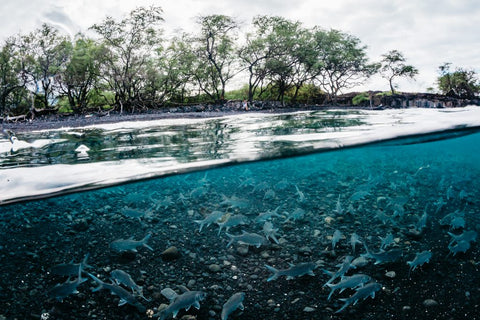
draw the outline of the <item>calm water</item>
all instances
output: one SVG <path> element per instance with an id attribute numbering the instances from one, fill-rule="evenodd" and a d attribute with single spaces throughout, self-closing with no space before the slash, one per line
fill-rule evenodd
<path id="1" fill-rule="evenodd" d="M 4 202 L 56 192 L 93 188 L 125 181 L 133 176 L 142 178 L 170 174 L 163 177 L 32 201 L 0 206 L 0 318 L 13 319 L 146 319 L 151 312 L 156 313 L 161 304 L 170 304 L 161 291 L 169 286 L 179 294 L 186 288 L 207 293 L 199 309 L 181 310 L 178 317 L 192 313 L 199 319 L 220 319 L 223 304 L 236 292 L 245 292 L 244 311 L 235 310 L 228 319 L 404 319 L 474 319 L 479 313 L 480 253 L 475 235 L 480 230 L 480 133 L 475 130 L 478 112 L 473 109 L 459 111 L 415 110 L 405 113 L 372 115 L 362 112 L 305 113 L 250 119 L 239 117 L 190 122 L 185 127 L 173 122 L 155 127 L 143 124 L 115 128 L 66 130 L 18 135 L 19 140 L 38 146 L 3 152 L 0 174 L 3 180 Z M 79 278 L 54 274 L 58 264 L 81 261 L 89 253 L 86 270 L 107 283 L 111 270 L 120 269 L 129 273 L 150 301 L 136 298 L 148 311 L 129 305 L 118 306 L 120 298 L 104 290 L 92 292 L 97 285 L 85 272 L 81 277 L 89 279 L 78 285 L 78 294 L 67 295 L 61 301 L 51 288 Z M 365 261 L 358 261 L 345 275 L 365 274 L 382 287 L 373 297 L 335 313 L 356 290 L 335 291 L 329 300 L 330 289 L 325 285 L 331 276 L 322 270 L 336 272 L 347 255 L 355 259 L 363 256 Z M 272 274 L 264 265 L 282 269 L 305 262 L 315 263 L 314 274 L 266 281 Z M 137 241 L 149 234 L 148 247 L 138 246 L 138 252 L 117 252 L 109 246 L 115 240 L 132 238 Z M 270 237 L 259 248 L 236 242 L 227 247 L 231 235 L 239 235 L 242 231 Z M 411 271 L 408 262 L 425 250 L 432 257 Z M 363 245 L 381 256 L 401 251 L 401 256 L 383 263 L 367 253 Z M 243 214 L 242 224 L 219 230 L 218 223 Z M 219 210 L 218 220 L 199 231 L 199 221 Z M 80 157 L 75 150 L 81 143 L 89 147 L 90 151 Z M 350 239 L 354 232 L 361 239 L 353 252 Z M 411 136 L 432 131 L 433 127 L 446 130 L 434 135 Z M 175 246 L 179 255 L 169 256 L 161 252 Z M 367 143 L 397 137 L 405 138 L 376 144 Z M 363 144 L 355 148 L 340 147 Z"/>

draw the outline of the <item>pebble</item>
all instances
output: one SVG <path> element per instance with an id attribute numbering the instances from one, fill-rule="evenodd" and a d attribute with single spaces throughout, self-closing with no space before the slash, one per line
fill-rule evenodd
<path id="1" fill-rule="evenodd" d="M 427 299 L 423 301 L 424 306 L 426 307 L 430 307 L 437 306 L 438 304 L 438 302 L 436 300 L 432 299 Z"/>
<path id="2" fill-rule="evenodd" d="M 336 220 L 332 217 L 328 216 L 326 217 L 325 217 L 324 221 L 328 224 L 330 224 Z"/>
<path id="3" fill-rule="evenodd" d="M 178 259 L 181 255 L 179 251 L 176 246 L 171 246 L 161 253 L 161 255 L 162 259 L 166 261 L 170 261 Z"/>
<path id="4" fill-rule="evenodd" d="M 237 253 L 243 256 L 247 255 L 249 250 L 248 251 L 248 246 L 238 246 L 237 249 Z"/>
<path id="5" fill-rule="evenodd" d="M 218 264 L 212 264 L 208 266 L 208 269 L 212 272 L 218 272 L 222 269 L 221 268 Z"/>
<path id="6" fill-rule="evenodd" d="M 401 309 L 404 311 L 410 311 L 411 309 L 411 307 L 409 306 L 405 306 Z"/>
<path id="7" fill-rule="evenodd" d="M 304 312 L 313 312 L 317 310 L 315 308 L 309 307 L 308 306 L 304 308 L 303 311 Z"/>
<path id="8" fill-rule="evenodd" d="M 385 273 L 385 276 L 389 278 L 393 278 L 392 279 L 396 277 L 396 275 L 395 271 L 389 271 Z"/>

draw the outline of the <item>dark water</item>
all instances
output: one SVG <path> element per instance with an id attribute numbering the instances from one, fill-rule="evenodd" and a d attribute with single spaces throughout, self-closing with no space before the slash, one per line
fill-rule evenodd
<path id="1" fill-rule="evenodd" d="M 375 145 L 266 161 L 254 162 L 149 180 L 107 188 L 0 207 L 0 318 L 14 319 L 82 319 L 146 319 L 147 315 L 131 305 L 117 306 L 119 298 L 105 290 L 91 292 L 97 285 L 90 279 L 78 286 L 78 294 L 69 295 L 60 302 L 47 295 L 48 290 L 68 278 L 52 274 L 52 267 L 61 263 L 80 262 L 88 252 L 89 271 L 106 282 L 112 269 L 121 269 L 132 275 L 150 301 L 137 300 L 154 313 L 160 305 L 169 303 L 159 292 L 168 286 L 180 294 L 182 286 L 206 292 L 207 298 L 200 302 L 201 309 L 180 310 L 179 318 L 186 314 L 196 315 L 197 319 L 220 319 L 221 307 L 234 292 L 245 292 L 244 309 L 233 312 L 228 319 L 474 319 L 480 314 L 480 255 L 477 240 L 469 241 L 468 250 L 452 255 L 451 234 L 459 235 L 466 231 L 480 232 L 480 132 L 449 139 L 418 143 L 422 139 L 408 140 L 408 144 Z M 358 243 L 354 254 L 350 242 L 351 233 L 359 235 L 372 251 L 378 252 L 382 239 L 390 233 L 394 240 L 385 250 L 401 249 L 402 255 L 398 260 L 383 264 L 368 263 L 364 266 L 349 270 L 346 275 L 364 273 L 383 286 L 374 297 L 347 307 L 342 313 L 335 313 L 355 291 L 336 292 L 327 300 L 330 290 L 324 285 L 330 277 L 321 269 L 336 271 L 345 256 L 359 257 L 367 251 Z M 245 225 L 230 228 L 229 233 L 238 235 L 245 231 L 263 235 L 264 224 L 255 222 L 258 214 L 276 210 L 279 215 L 271 218 L 279 243 L 270 240 L 259 248 L 236 243 L 227 248 L 228 236 L 215 223 L 199 232 L 199 225 L 193 220 L 200 220 L 213 211 L 222 211 L 226 216 L 240 214 L 246 217 Z M 315 276 L 307 275 L 288 280 L 283 277 L 267 282 L 271 274 L 264 265 L 284 269 L 302 262 L 315 262 Z M 117 239 L 141 239 L 149 233 L 148 244 L 154 251 L 139 246 L 138 253 L 112 251 L 108 244 Z M 430 260 L 409 273 L 408 261 L 412 261 L 416 254 L 428 250 L 433 254 Z M 161 252 L 174 245 L 180 254 L 170 259 Z M 332 251 L 332 237 L 337 229 L 343 236 Z M 426 212 L 427 222 L 424 228 L 418 227 L 420 219 Z M 133 209 L 140 217 L 125 215 L 126 209 Z M 453 213 L 454 221 L 443 217 Z"/>

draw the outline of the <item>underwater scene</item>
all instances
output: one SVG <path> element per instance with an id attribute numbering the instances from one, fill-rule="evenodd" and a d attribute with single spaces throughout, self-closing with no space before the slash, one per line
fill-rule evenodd
<path id="1" fill-rule="evenodd" d="M 478 234 L 480 227 L 480 131 L 457 129 L 431 135 L 417 135 L 346 148 L 325 149 L 309 154 L 303 149 L 281 148 L 282 153 L 256 161 L 215 162 L 208 166 L 138 181 L 89 190 L 89 184 L 82 191 L 39 199 L 0 205 L 0 319 L 223 319 L 476 319 L 480 313 L 480 255 Z M 14 160 L 10 158 L 4 164 L 4 170 L 11 170 Z M 26 161 L 22 168 L 36 167 Z"/>

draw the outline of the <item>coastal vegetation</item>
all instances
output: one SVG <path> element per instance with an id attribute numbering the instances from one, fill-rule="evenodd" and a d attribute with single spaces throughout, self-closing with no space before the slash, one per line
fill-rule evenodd
<path id="1" fill-rule="evenodd" d="M 234 17 L 223 15 L 197 16 L 196 21 L 198 27 L 195 33 L 179 32 L 170 38 L 164 36 L 162 28 L 162 8 L 154 7 L 139 7 L 119 21 L 109 17 L 91 27 L 92 37 L 78 33 L 73 39 L 47 23 L 29 34 L 20 34 L 8 38 L 0 48 L 0 116 L 25 114 L 38 112 L 61 113 L 82 113 L 89 110 L 131 112 L 162 107 L 200 103 L 220 103 L 230 99 L 247 100 L 272 100 L 291 103 L 336 103 L 340 94 L 362 83 L 378 72 L 388 81 L 393 95 L 396 88 L 395 81 L 401 77 L 415 78 L 419 70 L 406 62 L 404 55 L 396 49 L 385 53 L 380 63 L 369 61 L 366 48 L 357 37 L 338 30 L 326 30 L 318 26 L 307 28 L 300 22 L 277 16 L 256 16 L 243 33 L 240 23 Z M 438 91 L 452 96 L 469 98 L 476 97 L 480 91 L 480 85 L 476 72 L 460 68 L 450 72 L 451 64 L 447 63 L 440 67 Z M 246 84 L 235 91 L 227 91 L 234 81 Z M 371 99 L 367 92 L 360 99 Z"/>

